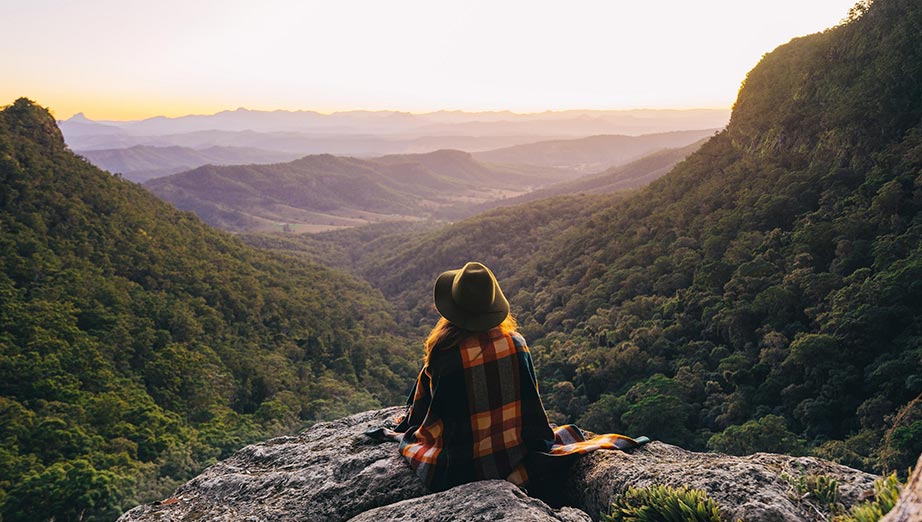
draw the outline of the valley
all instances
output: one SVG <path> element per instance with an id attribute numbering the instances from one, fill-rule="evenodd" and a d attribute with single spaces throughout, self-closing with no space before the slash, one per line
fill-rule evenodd
<path id="1" fill-rule="evenodd" d="M 450 221 L 472 215 L 487 208 L 513 204 L 523 198 L 536 199 L 545 193 L 534 191 L 548 186 L 549 194 L 576 193 L 587 190 L 599 192 L 635 187 L 666 173 L 669 166 L 691 153 L 694 148 L 681 148 L 668 154 L 659 147 L 671 145 L 687 146 L 688 140 L 696 140 L 708 131 L 631 136 L 604 137 L 603 143 L 614 142 L 618 145 L 602 146 L 608 153 L 594 159 L 604 164 L 621 161 L 649 153 L 652 159 L 636 161 L 627 172 L 607 172 L 585 181 L 574 152 L 554 153 L 560 146 L 558 142 L 534 144 L 533 148 L 549 148 L 548 156 L 556 159 L 526 163 L 487 163 L 464 151 L 443 150 L 422 154 L 391 155 L 366 159 L 325 155 L 306 156 L 293 162 L 268 165 L 204 166 L 185 172 L 147 181 L 144 187 L 181 209 L 194 212 L 208 224 L 234 232 L 317 232 L 391 221 L 435 220 Z M 567 141 L 567 147 L 599 149 L 594 137 Z M 513 159 L 500 149 L 497 159 Z"/>
<path id="2" fill-rule="evenodd" d="M 213 146 L 201 150 L 187 147 L 136 145 L 125 149 L 85 150 L 80 154 L 99 167 L 145 185 L 151 191 L 181 209 L 193 211 L 207 223 L 234 232 L 244 231 L 313 233 L 387 221 L 452 220 L 468 216 L 488 208 L 513 204 L 521 197 L 533 200 L 544 196 L 533 191 L 553 185 L 552 194 L 579 192 L 586 186 L 565 184 L 593 172 L 614 168 L 650 154 L 660 154 L 670 148 L 680 148 L 713 132 L 693 130 L 630 136 L 595 136 L 537 143 L 475 154 L 454 150 L 440 150 L 418 154 L 397 154 L 375 157 L 336 156 L 329 154 L 309 155 L 290 162 L 295 154 L 266 148 Z M 634 187 L 640 184 L 668 171 L 659 163 L 646 170 L 642 162 L 634 165 L 634 181 L 626 179 L 611 185 L 608 190 Z M 79 144 L 85 126 L 98 127 L 82 117 L 59 124 Z"/>

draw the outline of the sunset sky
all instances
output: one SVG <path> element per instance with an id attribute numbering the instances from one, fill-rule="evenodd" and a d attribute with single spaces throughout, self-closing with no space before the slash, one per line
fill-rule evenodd
<path id="1" fill-rule="evenodd" d="M 729 107 L 747 71 L 767 52 L 794 37 L 823 30 L 842 21 L 855 0 L 747 0 L 555 1 L 533 0 L 404 1 L 200 0 L 13 0 L 5 3 L 0 59 L 0 106 L 26 95 L 64 119 L 80 111 L 94 119 L 126 119 L 214 112 L 241 107 L 256 109 L 307 109 L 325 112 L 354 109 L 391 109 L 420 112 L 444 109 L 538 111 L 582 108 L 591 109 Z"/>

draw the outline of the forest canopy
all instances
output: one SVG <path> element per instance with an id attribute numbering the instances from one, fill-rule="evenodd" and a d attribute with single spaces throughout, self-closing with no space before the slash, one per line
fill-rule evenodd
<path id="1" fill-rule="evenodd" d="M 177 485 L 247 443 L 303 427 L 318 420 L 399 402 L 416 369 L 416 356 L 399 333 L 386 301 L 366 283 L 313 263 L 256 250 L 161 201 L 138 186 L 101 171 L 67 150 L 51 114 L 22 98 L 0 112 L 0 314 L 0 514 L 1 520 L 109 520 L 140 502 L 163 498 Z"/>

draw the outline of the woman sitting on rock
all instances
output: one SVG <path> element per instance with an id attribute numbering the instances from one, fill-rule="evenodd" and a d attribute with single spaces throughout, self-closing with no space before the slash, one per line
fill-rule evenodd
<path id="1" fill-rule="evenodd" d="M 399 451 L 431 490 L 438 491 L 460 484 L 483 479 L 505 479 L 529 489 L 535 496 L 546 497 L 535 489 L 560 490 L 560 476 L 556 484 L 546 476 L 564 470 L 569 456 L 599 449 L 630 449 L 640 442 L 620 435 L 603 435 L 587 440 L 576 426 L 568 425 L 552 428 L 539 396 L 533 362 L 523 337 L 516 332 L 517 324 L 509 312 L 509 304 L 492 272 L 481 263 L 469 262 L 462 269 L 446 271 L 437 278 L 434 291 L 435 306 L 442 316 L 425 341 L 425 362 L 409 400 L 407 412 L 393 431 L 385 430 L 387 437 L 400 442 Z"/>

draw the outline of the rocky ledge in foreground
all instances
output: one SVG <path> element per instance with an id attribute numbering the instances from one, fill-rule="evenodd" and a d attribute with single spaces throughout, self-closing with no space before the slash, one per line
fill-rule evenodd
<path id="1" fill-rule="evenodd" d="M 395 442 L 375 443 L 362 433 L 396 416 L 401 408 L 387 408 L 316 425 L 295 437 L 281 437 L 246 447 L 180 487 L 170 499 L 132 509 L 118 520 L 125 522 L 158 521 L 348 521 L 460 520 L 585 521 L 595 519 L 629 486 L 642 487 L 655 484 L 684 485 L 704 490 L 721 505 L 728 520 L 765 521 L 826 521 L 824 507 L 798 492 L 792 483 L 807 475 L 823 475 L 839 482 L 839 500 L 847 507 L 872 495 L 875 476 L 820 459 L 761 453 L 745 457 L 690 452 L 656 441 L 630 453 L 603 450 L 581 458 L 561 484 L 567 488 L 570 506 L 556 511 L 505 481 L 482 481 L 431 495 L 398 455 Z"/>

